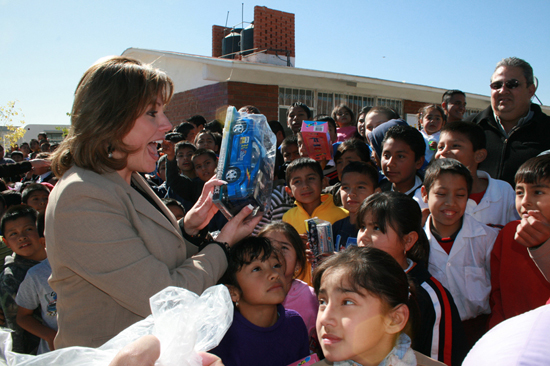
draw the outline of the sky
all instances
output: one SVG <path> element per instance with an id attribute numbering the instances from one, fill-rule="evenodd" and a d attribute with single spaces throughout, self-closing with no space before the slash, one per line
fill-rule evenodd
<path id="1" fill-rule="evenodd" d="M 370 77 L 450 89 L 460 89 L 468 93 L 489 95 L 489 80 L 497 61 L 512 56 L 523 58 L 531 64 L 539 81 L 537 95 L 545 106 L 550 104 L 550 1 L 544 0 L 435 1 L 411 0 L 372 1 L 368 0 L 310 1 L 265 0 L 244 3 L 244 21 L 253 21 L 253 7 L 258 5 L 295 14 L 296 67 Z M 84 71 L 99 58 L 110 55 L 120 55 L 129 47 L 211 56 L 212 25 L 225 25 L 232 26 L 241 23 L 242 1 L 225 0 L 181 1 L 105 0 L 79 1 L 0 0 L 0 107 L 16 100 L 16 107 L 21 109 L 26 124 L 68 125 L 75 87 Z"/>

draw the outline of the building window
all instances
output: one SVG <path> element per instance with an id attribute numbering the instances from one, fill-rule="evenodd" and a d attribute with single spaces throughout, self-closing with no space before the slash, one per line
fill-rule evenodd
<path id="1" fill-rule="evenodd" d="M 279 87 L 279 122 L 286 127 L 286 116 L 288 108 L 295 102 L 301 102 L 306 104 L 311 109 L 313 117 L 319 114 L 325 114 L 330 116 L 335 106 L 342 104 L 346 104 L 354 112 L 356 117 L 363 107 L 377 105 L 390 107 L 394 109 L 402 116 L 403 110 L 403 103 L 401 99 L 379 98 L 375 96 L 367 96 L 344 94 L 335 93 L 324 91 L 316 91 L 308 89 L 299 89 Z"/>

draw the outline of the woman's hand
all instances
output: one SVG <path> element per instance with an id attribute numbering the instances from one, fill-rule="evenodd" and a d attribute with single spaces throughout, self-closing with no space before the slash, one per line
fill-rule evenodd
<path id="1" fill-rule="evenodd" d="M 214 175 L 204 186 L 201 195 L 195 204 L 187 213 L 184 218 L 184 228 L 186 233 L 192 236 L 197 235 L 199 231 L 208 225 L 213 216 L 217 213 L 218 209 L 212 202 L 212 194 L 215 187 L 227 184 L 226 182 L 218 179 Z"/>
<path id="2" fill-rule="evenodd" d="M 114 359 L 110 362 L 109 366 L 154 366 L 155 362 L 160 356 L 161 347 L 160 342 L 154 335 L 146 335 L 131 343 L 118 352 Z M 224 366 L 220 358 L 214 355 L 204 352 L 197 352 L 202 359 L 202 366 Z"/>
<path id="3" fill-rule="evenodd" d="M 251 234 L 256 226 L 259 222 L 262 216 L 261 214 L 249 219 L 248 216 L 252 213 L 253 209 L 252 205 L 248 205 L 241 210 L 241 211 L 225 224 L 216 239 L 218 242 L 226 242 L 230 247 Z"/>

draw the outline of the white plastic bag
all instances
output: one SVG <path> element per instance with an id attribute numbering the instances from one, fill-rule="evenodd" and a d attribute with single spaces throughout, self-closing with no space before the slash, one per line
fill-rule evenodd
<path id="1" fill-rule="evenodd" d="M 227 287 L 220 285 L 208 288 L 200 297 L 196 294 L 182 288 L 174 287 L 168 287 L 150 298 L 152 313 L 149 317 L 130 326 L 99 348 L 71 347 L 53 351 L 39 356 L 25 355 L 11 352 L 11 336 L 8 330 L 0 330 L 0 365 L 38 365 L 43 366 L 47 365 L 66 366 L 74 365 L 85 366 L 106 366 L 123 347 L 145 335 L 152 334 L 159 338 L 161 345 L 161 356 L 155 365 L 162 366 L 201 366 L 201 359 L 196 352 L 207 351 L 217 346 L 233 321 L 233 306 Z"/>

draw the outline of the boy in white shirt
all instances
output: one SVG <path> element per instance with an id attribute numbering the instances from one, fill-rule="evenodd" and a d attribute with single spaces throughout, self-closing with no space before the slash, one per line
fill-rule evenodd
<path id="1" fill-rule="evenodd" d="M 491 178 L 487 172 L 477 170 L 479 164 L 484 161 L 487 155 L 485 133 L 476 123 L 458 121 L 447 124 L 441 129 L 440 138 L 435 158 L 451 158 L 456 159 L 466 166 L 471 172 L 473 180 L 472 190 L 469 196 L 466 212 L 480 222 L 495 227 L 501 228 L 511 221 L 518 220 L 519 216 L 515 208 L 515 193 L 510 184 L 504 181 Z"/>
<path id="2" fill-rule="evenodd" d="M 498 231 L 477 221 L 465 212 L 469 194 L 472 188 L 472 178 L 468 168 L 455 159 L 434 159 L 426 170 L 422 192 L 423 201 L 429 204 L 430 214 L 424 228 L 430 243 L 429 272 L 447 288 L 453 296 L 463 323 L 468 341 L 471 346 L 482 336 L 486 328 L 487 316 L 490 312 L 489 298 L 491 286 L 490 277 L 490 256 Z"/>

